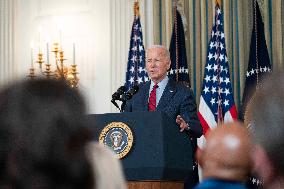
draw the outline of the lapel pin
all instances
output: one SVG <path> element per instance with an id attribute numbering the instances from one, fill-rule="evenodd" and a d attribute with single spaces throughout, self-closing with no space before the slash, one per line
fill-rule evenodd
<path id="1" fill-rule="evenodd" d="M 170 90 L 171 93 L 174 91 Z"/>

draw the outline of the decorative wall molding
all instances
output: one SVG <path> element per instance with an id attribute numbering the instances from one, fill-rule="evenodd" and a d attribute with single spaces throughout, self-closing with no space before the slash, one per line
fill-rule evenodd
<path id="1" fill-rule="evenodd" d="M 0 0 L 0 86 L 4 85 L 16 78 L 15 77 L 15 68 L 13 63 L 14 61 L 14 37 L 13 33 L 14 27 L 14 0 Z"/>

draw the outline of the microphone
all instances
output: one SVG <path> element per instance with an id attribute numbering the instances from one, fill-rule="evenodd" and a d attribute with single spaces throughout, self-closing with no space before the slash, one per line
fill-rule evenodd
<path id="1" fill-rule="evenodd" d="M 133 97 L 133 95 L 137 93 L 139 89 L 140 88 L 136 85 L 135 85 L 123 95 L 122 98 L 124 101 L 129 100 Z"/>
<path id="2" fill-rule="evenodd" d="M 120 86 L 117 90 L 112 96 L 112 100 L 119 100 L 121 95 L 126 91 L 126 87 L 124 86 Z"/>
<path id="3" fill-rule="evenodd" d="M 126 101 L 131 99 L 135 93 L 136 94 L 138 92 L 139 88 L 137 85 L 134 85 L 131 89 L 126 92 L 127 93 L 122 94 L 122 96 L 120 100 L 122 101 L 121 107 L 121 111 L 122 113 L 125 109 L 126 103 Z"/>
<path id="4" fill-rule="evenodd" d="M 118 88 L 116 92 L 112 95 L 112 99 L 111 102 L 120 110 L 119 106 L 118 105 L 115 101 L 116 100 L 121 100 L 120 97 L 121 95 L 125 93 L 126 89 L 126 87 L 124 86 L 122 86 Z"/>

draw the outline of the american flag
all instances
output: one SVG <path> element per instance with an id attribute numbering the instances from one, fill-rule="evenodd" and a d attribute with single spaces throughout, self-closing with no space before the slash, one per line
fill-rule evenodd
<path id="1" fill-rule="evenodd" d="M 145 69 L 145 52 L 143 42 L 142 28 L 141 26 L 139 12 L 139 6 L 138 2 L 135 2 L 134 9 L 135 10 L 134 21 L 132 27 L 131 35 L 129 52 L 128 57 L 128 63 L 127 67 L 126 78 L 125 87 L 126 87 L 128 91 L 132 86 L 145 82 L 149 80 L 147 73 Z"/>
<path id="2" fill-rule="evenodd" d="M 220 7 L 218 3 L 216 3 L 215 10 L 215 23 L 212 28 L 211 37 L 210 43 L 208 47 L 208 53 L 207 60 L 205 68 L 203 84 L 200 100 L 198 116 L 202 125 L 203 129 L 203 135 L 198 141 L 198 145 L 201 149 L 205 140 L 204 136 L 207 131 L 217 126 L 218 123 L 224 122 L 228 122 L 237 119 L 237 113 L 233 95 L 232 86 L 230 81 L 229 68 L 228 60 L 226 51 L 225 38 L 223 26 L 223 16 Z"/>

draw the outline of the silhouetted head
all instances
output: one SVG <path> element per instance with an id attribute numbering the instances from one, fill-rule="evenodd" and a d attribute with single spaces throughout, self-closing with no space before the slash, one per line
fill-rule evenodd
<path id="1" fill-rule="evenodd" d="M 71 89 L 64 81 L 40 79 L 18 82 L 5 88 L 0 93 L 0 188 L 63 188 L 93 188 L 93 177 L 90 164 L 87 160 L 85 153 L 85 146 L 92 138 L 89 131 L 85 127 L 84 121 L 85 113 L 85 106 L 82 98 L 76 89 Z"/>
<path id="2" fill-rule="evenodd" d="M 206 144 L 203 149 L 197 152 L 198 161 L 203 169 L 203 178 L 215 178 L 225 180 L 239 181 L 244 182 L 249 174 L 251 170 L 251 164 L 250 151 L 252 146 L 251 141 L 249 134 L 247 130 L 241 123 L 237 122 L 230 123 L 224 124 L 213 129 L 206 135 Z"/>
<path id="3" fill-rule="evenodd" d="M 284 140 L 284 129 L 283 125 L 284 121 L 284 72 L 274 72 L 259 83 L 259 87 L 256 91 L 249 104 L 246 111 L 248 119 L 248 124 L 250 124 L 253 132 L 253 136 L 255 147 L 253 152 L 254 166 L 256 172 L 263 180 L 264 186 L 268 188 L 284 188 Z"/>

